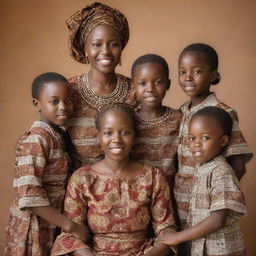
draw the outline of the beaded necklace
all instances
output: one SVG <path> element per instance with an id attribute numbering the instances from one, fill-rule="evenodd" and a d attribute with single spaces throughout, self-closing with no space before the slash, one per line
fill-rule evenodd
<path id="1" fill-rule="evenodd" d="M 171 114 L 172 112 L 171 108 L 167 107 L 166 108 L 165 114 L 160 117 L 155 119 L 149 120 L 145 120 L 141 119 L 137 114 L 136 118 L 138 122 L 138 126 L 141 127 L 153 127 L 167 120 Z"/>
<path id="2" fill-rule="evenodd" d="M 121 75 L 116 73 L 117 79 L 116 87 L 112 93 L 104 95 L 100 95 L 96 94 L 94 90 L 93 90 L 88 77 L 88 73 L 86 73 L 78 77 L 78 83 L 79 89 L 83 98 L 87 103 L 95 108 L 95 109 L 99 110 L 103 105 L 108 104 L 115 102 L 124 102 L 124 98 L 126 97 L 128 90 L 128 85 L 126 79 Z"/>

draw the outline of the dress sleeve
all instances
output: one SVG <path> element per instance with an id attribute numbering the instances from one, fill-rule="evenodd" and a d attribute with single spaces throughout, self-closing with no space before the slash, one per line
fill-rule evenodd
<path id="1" fill-rule="evenodd" d="M 159 169 L 155 169 L 155 173 L 153 179 L 153 190 L 152 197 L 151 210 L 152 222 L 155 234 L 158 235 L 165 230 L 170 231 L 175 231 L 175 223 L 172 210 L 170 196 L 170 190 L 169 185 L 165 176 Z"/>
<path id="2" fill-rule="evenodd" d="M 47 143 L 45 139 L 41 136 L 37 134 L 29 135 L 24 138 L 21 138 L 16 147 L 15 178 L 13 182 L 13 186 L 17 195 L 18 199 L 18 205 L 21 210 L 25 210 L 30 207 L 49 206 L 50 204 L 47 194 L 43 185 L 42 180 L 45 170 L 46 164 L 48 157 L 48 152 Z"/>
<path id="3" fill-rule="evenodd" d="M 211 201 L 210 212 L 222 209 L 229 209 L 231 213 L 234 217 L 240 217 L 246 215 L 246 210 L 245 201 L 242 193 L 239 187 L 239 183 L 232 169 L 228 169 L 224 166 L 218 166 L 212 171 L 210 179 L 210 199 Z"/>
<path id="4" fill-rule="evenodd" d="M 248 145 L 239 127 L 239 122 L 237 112 L 233 109 L 228 110 L 228 111 L 233 121 L 233 125 L 231 134 L 229 142 L 223 154 L 226 158 L 233 155 L 243 155 L 244 158 L 247 163 L 250 159 L 251 159 L 253 155 L 251 150 Z"/>
<path id="5" fill-rule="evenodd" d="M 86 192 L 86 182 L 84 177 L 79 170 L 75 171 L 71 177 L 67 189 L 66 196 L 64 204 L 64 214 L 70 219 L 84 226 L 86 222 L 87 208 L 87 203 L 84 195 Z M 53 246 L 52 250 L 51 255 L 64 255 L 75 251 L 80 249 L 89 248 L 85 243 L 78 239 L 73 236 L 69 233 L 63 231 L 57 238 Z"/>

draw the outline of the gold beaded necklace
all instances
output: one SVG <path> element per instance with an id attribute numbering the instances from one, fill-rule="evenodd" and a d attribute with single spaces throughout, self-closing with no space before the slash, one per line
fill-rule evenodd
<path id="1" fill-rule="evenodd" d="M 99 95 L 93 90 L 88 77 L 88 73 L 85 73 L 78 78 L 78 83 L 79 89 L 83 98 L 88 104 L 92 106 L 96 109 L 99 110 L 103 105 L 108 104 L 115 102 L 124 102 L 124 98 L 126 97 L 128 90 L 128 84 L 126 80 L 122 75 L 118 74 L 116 74 L 117 78 L 116 89 L 115 87 L 114 91 L 109 94 L 103 95 Z"/>

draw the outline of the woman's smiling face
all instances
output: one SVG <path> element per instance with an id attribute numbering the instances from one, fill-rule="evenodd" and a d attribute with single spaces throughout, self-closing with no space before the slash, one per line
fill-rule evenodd
<path id="1" fill-rule="evenodd" d="M 110 73 L 114 72 L 116 67 L 120 61 L 122 50 L 121 40 L 119 34 L 112 26 L 108 25 L 99 25 L 90 33 L 86 41 L 85 46 L 85 52 L 88 56 L 89 63 L 91 64 L 91 68 L 96 70 L 102 73 Z"/>

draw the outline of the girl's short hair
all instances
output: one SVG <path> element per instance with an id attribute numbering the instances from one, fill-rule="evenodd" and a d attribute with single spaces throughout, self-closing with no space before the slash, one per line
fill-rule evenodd
<path id="1" fill-rule="evenodd" d="M 186 52 L 194 52 L 203 54 L 204 56 L 208 62 L 212 70 L 217 70 L 218 68 L 218 55 L 214 48 L 209 45 L 201 43 L 195 43 L 190 45 L 189 45 L 183 49 L 180 55 L 181 56 Z M 214 85 L 218 84 L 220 82 L 221 78 L 219 72 L 217 78 L 211 83 Z"/>
<path id="2" fill-rule="evenodd" d="M 40 93 L 44 85 L 44 84 L 56 81 L 61 81 L 66 83 L 69 84 L 68 80 L 62 75 L 54 72 L 48 72 L 40 75 L 35 78 L 32 83 L 32 97 L 36 99 L 39 99 L 40 95 Z"/>
<path id="3" fill-rule="evenodd" d="M 106 104 L 101 107 L 97 113 L 95 119 L 95 123 L 97 130 L 100 130 L 100 122 L 102 118 L 105 114 L 106 113 L 110 111 L 115 110 L 121 111 L 125 113 L 130 117 L 134 131 L 136 131 L 136 119 L 135 114 L 132 108 L 128 105 L 124 103 L 114 103 L 110 104 Z"/>

